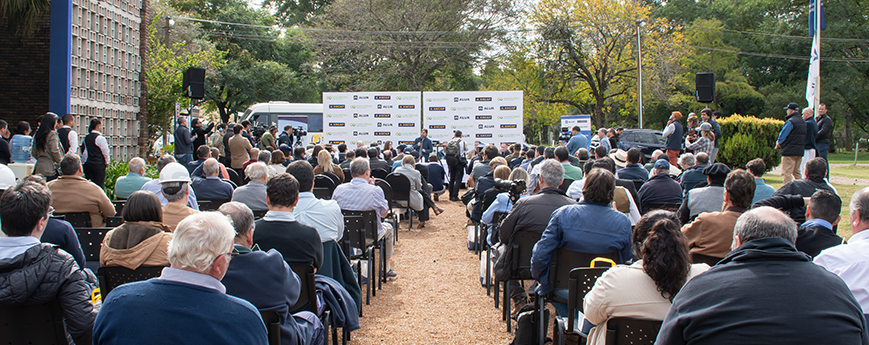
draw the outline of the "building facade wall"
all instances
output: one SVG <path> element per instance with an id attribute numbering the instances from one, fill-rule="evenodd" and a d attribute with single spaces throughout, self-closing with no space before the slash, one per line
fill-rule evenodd
<path id="1" fill-rule="evenodd" d="M 18 36 L 14 36 L 7 27 L 8 22 L 0 23 L 0 119 L 6 120 L 13 129 L 19 121 L 28 121 L 33 127 L 36 117 L 49 111 L 48 101 L 49 85 L 49 15 L 45 14 L 38 22 L 37 26 L 32 33 Z"/>

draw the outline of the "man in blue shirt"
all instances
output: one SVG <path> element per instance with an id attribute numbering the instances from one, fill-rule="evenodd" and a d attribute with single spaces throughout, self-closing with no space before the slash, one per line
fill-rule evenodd
<path id="1" fill-rule="evenodd" d="M 427 161 L 428 155 L 432 153 L 434 148 L 431 140 L 427 137 L 428 133 L 426 129 L 421 129 L 421 136 L 415 139 L 413 145 L 413 149 L 419 153 L 420 157 Z"/>
<path id="2" fill-rule="evenodd" d="M 569 150 L 570 155 L 574 155 L 579 148 L 588 148 L 588 139 L 580 131 L 579 126 L 574 126 L 571 131 L 572 132 L 572 136 L 569 140 L 566 146 Z"/>
<path id="3" fill-rule="evenodd" d="M 149 181 L 151 181 L 151 179 L 144 176 L 146 164 L 142 158 L 134 157 L 128 162 L 129 174 L 117 178 L 115 185 L 115 197 L 121 199 L 126 199 L 134 192 L 140 190 L 142 186 Z"/>
<path id="4" fill-rule="evenodd" d="M 766 168 L 764 161 L 760 158 L 756 158 L 756 159 L 749 161 L 746 165 L 747 170 L 755 177 L 755 182 L 756 186 L 752 204 L 753 204 L 759 201 L 773 196 L 776 190 L 775 188 L 765 183 L 762 177 L 765 172 Z"/>
<path id="5" fill-rule="evenodd" d="M 195 177 L 193 179 L 192 187 L 200 199 L 205 200 L 230 200 L 233 195 L 234 189 L 231 184 L 222 180 L 218 177 L 219 171 L 219 164 L 215 158 L 208 158 L 202 165 L 202 170 L 205 175 L 203 178 Z"/>

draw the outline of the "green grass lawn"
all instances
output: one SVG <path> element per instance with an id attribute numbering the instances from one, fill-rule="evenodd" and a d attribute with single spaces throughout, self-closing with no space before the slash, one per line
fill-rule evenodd
<path id="1" fill-rule="evenodd" d="M 850 166 L 835 167 L 830 169 L 833 176 L 839 176 L 841 177 L 852 178 L 869 179 L 869 168 L 862 166 L 858 166 L 848 165 Z"/>
<path id="2" fill-rule="evenodd" d="M 832 185 L 836 188 L 842 200 L 842 208 L 840 213 L 841 217 L 838 227 L 838 235 L 846 239 L 852 235 L 851 228 L 849 222 L 849 209 L 848 204 L 850 203 L 851 197 L 858 190 L 867 186 L 857 185 L 846 185 L 833 183 Z M 778 189 L 783 185 L 781 176 L 770 174 L 766 174 L 762 177 L 766 183 Z M 861 177 L 865 178 L 869 177 L 869 173 L 864 173 Z M 834 174 L 837 174 L 837 170 L 833 169 Z M 869 157 L 868 153 L 865 157 Z M 853 154 L 851 158 L 853 160 Z"/>
<path id="3" fill-rule="evenodd" d="M 828 154 L 828 159 L 829 163 L 835 164 L 839 164 L 843 163 L 848 164 L 853 164 L 855 160 L 855 155 L 853 151 L 848 152 L 840 152 L 833 154 Z M 858 163 L 869 163 L 869 153 L 865 152 L 860 152 L 857 158 Z"/>

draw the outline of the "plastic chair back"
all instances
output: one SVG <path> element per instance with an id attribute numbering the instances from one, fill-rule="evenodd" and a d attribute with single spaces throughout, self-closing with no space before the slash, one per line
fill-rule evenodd
<path id="1" fill-rule="evenodd" d="M 375 185 L 383 190 L 384 196 L 387 201 L 391 206 L 393 198 L 393 193 L 391 185 L 385 180 L 383 179 L 375 179 Z"/>
<path id="2" fill-rule="evenodd" d="M 261 317 L 263 321 L 266 326 L 268 334 L 268 345 L 281 345 L 281 325 L 280 316 L 277 312 L 273 311 L 260 311 Z"/>
<path id="3" fill-rule="evenodd" d="M 217 199 L 213 200 L 196 200 L 199 205 L 199 211 L 215 211 L 222 205 L 230 201 L 229 199 Z"/>
<path id="4" fill-rule="evenodd" d="M 58 300 L 54 300 L 47 303 L 28 305 L 0 306 L 0 331 L 4 343 L 15 344 L 42 344 L 65 345 L 70 343 L 71 338 L 66 331 L 60 304 Z"/>
<path id="5" fill-rule="evenodd" d="M 371 176 L 376 178 L 385 179 L 390 173 L 389 171 L 382 169 L 372 169 L 370 174 Z"/>
<path id="6" fill-rule="evenodd" d="M 513 236 L 513 242 L 511 275 L 511 279 L 518 279 L 525 280 L 534 279 L 531 275 L 531 260 L 534 245 L 540 240 L 542 233 L 523 231 L 517 231 Z"/>
<path id="7" fill-rule="evenodd" d="M 77 227 L 86 228 L 92 227 L 91 217 L 89 212 L 75 212 L 71 213 L 58 214 L 58 216 L 63 216 L 66 221 L 70 223 L 73 227 Z"/>
<path id="8" fill-rule="evenodd" d="M 385 181 L 388 182 L 392 189 L 392 201 L 405 201 L 409 202 L 409 197 L 411 190 L 410 179 L 402 174 L 398 173 L 390 173 L 385 177 Z"/>
<path id="9" fill-rule="evenodd" d="M 558 289 L 569 289 L 570 277 L 570 273 L 574 268 L 583 267 L 589 267 L 595 258 L 602 257 L 616 261 L 619 257 L 618 253 L 602 254 L 581 253 L 562 248 L 557 248 L 555 256 L 550 265 L 549 275 L 551 291 Z"/>
<path id="10" fill-rule="evenodd" d="M 242 184 L 242 179 L 235 170 L 231 169 L 226 169 L 228 176 L 229 174 L 229 179 L 237 186 L 241 186 Z"/>
<path id="11" fill-rule="evenodd" d="M 724 258 L 720 258 L 694 253 L 696 254 L 692 254 L 692 259 L 693 263 L 705 263 L 710 266 L 715 266 L 718 262 L 722 260 Z"/>
<path id="12" fill-rule="evenodd" d="M 607 320 L 606 345 L 626 345 L 630 344 L 635 345 L 651 345 L 655 343 L 658 334 L 662 325 L 662 321 L 640 319 L 620 317 L 615 317 Z"/>
<path id="13" fill-rule="evenodd" d="M 126 283 L 146 280 L 155 277 L 159 277 L 164 267 L 162 266 L 141 266 L 134 270 L 129 269 L 121 266 L 104 266 L 99 268 L 97 274 L 100 285 L 100 293 L 105 301 L 106 296 L 115 288 Z"/>
<path id="14" fill-rule="evenodd" d="M 79 240 L 86 261 L 99 262 L 101 244 L 105 235 L 111 228 L 93 228 L 87 227 L 85 228 L 75 227 L 75 231 Z"/>
<path id="15" fill-rule="evenodd" d="M 572 179 L 565 178 L 561 184 L 558 188 L 562 191 L 566 193 L 571 184 L 575 181 Z"/>
<path id="16" fill-rule="evenodd" d="M 323 172 L 322 175 L 324 175 L 328 177 L 333 181 L 336 186 L 341 184 L 345 181 L 341 181 L 336 174 L 329 172 Z M 335 167 L 336 169 L 338 168 L 336 167 Z"/>
<path id="17" fill-rule="evenodd" d="M 115 216 L 111 217 L 106 217 L 106 227 L 110 227 L 112 228 L 117 227 L 123 224 L 124 222 L 123 218 L 119 216 Z"/>
<path id="18" fill-rule="evenodd" d="M 344 173 L 345 181 L 343 182 L 350 182 L 352 179 L 351 173 L 349 168 L 344 168 L 343 170 L 342 168 L 343 175 Z"/>
<path id="19" fill-rule="evenodd" d="M 116 212 L 115 216 L 116 216 L 120 217 L 122 214 L 122 212 L 126 202 L 125 200 L 116 200 L 112 202 L 115 208 Z"/>
<path id="20" fill-rule="evenodd" d="M 257 220 L 263 218 L 268 211 L 269 210 L 259 210 L 255 211 L 252 211 L 254 216 L 254 219 Z"/>
<path id="21" fill-rule="evenodd" d="M 680 204 L 653 203 L 655 204 L 649 204 L 645 205 L 645 209 L 642 214 L 648 213 L 655 210 L 665 210 L 673 212 L 677 212 L 681 205 L 682 204 Z"/>
<path id="22" fill-rule="evenodd" d="M 305 264 L 299 264 L 297 265 L 290 265 L 291 269 L 299 276 L 301 288 L 298 300 L 291 308 L 290 313 L 293 314 L 300 311 L 309 311 L 317 315 L 317 294 L 315 285 L 314 268 L 313 266 Z"/>
<path id="23" fill-rule="evenodd" d="M 336 184 L 333 179 L 323 174 L 315 175 L 313 189 L 313 194 L 319 199 L 330 200 L 334 191 L 336 187 Z"/>
<path id="24" fill-rule="evenodd" d="M 584 311 L 583 302 L 584 297 L 593 287 L 599 277 L 610 268 L 608 267 L 604 268 L 576 268 L 570 271 L 569 276 L 570 284 L 568 302 L 568 327 L 567 331 L 573 333 L 574 320 L 576 313 L 572 312 L 575 310 Z"/>

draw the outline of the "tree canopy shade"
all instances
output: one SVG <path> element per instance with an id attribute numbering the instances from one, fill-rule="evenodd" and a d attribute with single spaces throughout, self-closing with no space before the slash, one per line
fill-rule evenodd
<path id="1" fill-rule="evenodd" d="M 12 33 L 16 34 L 29 33 L 35 29 L 37 23 L 40 18 L 49 14 L 51 5 L 51 0 L 2 0 L 0 3 L 0 24 L 7 22 Z"/>
<path id="2" fill-rule="evenodd" d="M 501 27 L 513 14 L 510 0 L 437 0 L 427 1 L 405 0 L 337 0 L 327 8 L 325 14 L 314 20 L 316 29 L 307 33 L 310 42 L 319 53 L 321 71 L 329 89 L 342 90 L 426 90 L 436 84 L 438 75 L 456 75 L 465 76 L 474 64 L 478 52 L 487 47 L 488 40 L 502 34 Z"/>

